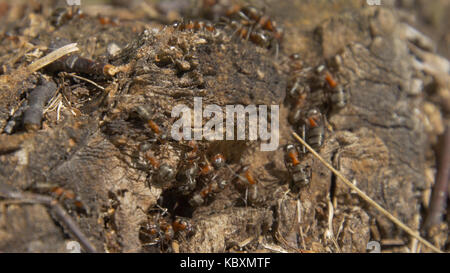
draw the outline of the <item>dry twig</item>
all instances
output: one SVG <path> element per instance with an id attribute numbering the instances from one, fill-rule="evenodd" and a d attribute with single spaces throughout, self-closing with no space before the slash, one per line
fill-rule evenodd
<path id="1" fill-rule="evenodd" d="M 435 182 L 432 193 L 430 204 L 424 224 L 424 228 L 428 230 L 437 225 L 442 221 L 442 217 L 445 210 L 446 203 L 447 199 L 448 182 L 450 178 L 450 131 L 448 125 L 441 140 L 441 145 L 439 158 L 438 165 L 438 170 L 436 176 Z"/>
<path id="2" fill-rule="evenodd" d="M 10 186 L 6 184 L 0 183 L 0 197 L 1 197 L 22 203 L 35 204 L 40 204 L 48 206 L 54 214 L 60 223 L 68 229 L 72 234 L 80 243 L 86 252 L 93 253 L 97 252 L 94 246 L 84 234 L 72 218 L 58 202 L 58 201 L 49 196 L 39 194 L 29 193 L 24 192 L 17 190 Z"/>

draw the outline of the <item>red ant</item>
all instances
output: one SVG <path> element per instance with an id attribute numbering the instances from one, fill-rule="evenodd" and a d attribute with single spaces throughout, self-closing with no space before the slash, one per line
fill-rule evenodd
<path id="1" fill-rule="evenodd" d="M 307 114 L 305 119 L 306 129 L 306 141 L 315 149 L 317 149 L 321 147 L 324 141 L 325 130 L 324 121 L 323 115 L 320 113 L 318 109 L 314 108 L 310 110 L 309 110 Z"/>
<path id="2" fill-rule="evenodd" d="M 197 207 L 205 203 L 206 199 L 212 194 L 220 192 L 225 186 L 225 180 L 217 182 L 218 179 L 215 171 L 217 171 L 226 165 L 226 159 L 222 154 L 218 153 L 212 157 L 212 165 L 205 157 L 205 161 L 200 169 L 200 176 L 198 179 L 202 182 L 203 186 L 198 192 L 194 192 L 189 200 L 189 204 L 194 207 Z"/>
<path id="3" fill-rule="evenodd" d="M 139 238 L 143 246 L 154 246 L 159 244 L 161 248 L 166 248 L 173 239 L 183 234 L 185 236 L 192 236 L 195 231 L 193 225 L 189 219 L 182 217 L 176 216 L 172 222 L 169 216 L 164 212 L 162 213 L 160 212 L 155 215 L 150 216 L 146 222 L 142 223 L 139 232 Z"/>
<path id="4" fill-rule="evenodd" d="M 68 190 L 58 186 L 54 186 L 49 189 L 49 191 L 54 198 L 58 201 L 64 203 L 65 205 L 75 209 L 77 211 L 83 213 L 87 213 L 87 209 L 80 199 L 72 190 Z"/>
<path id="5" fill-rule="evenodd" d="M 293 191 L 298 191 L 302 187 L 306 186 L 310 183 L 311 175 L 312 175 L 311 170 L 308 166 L 301 164 L 299 157 L 299 153 L 294 145 L 287 145 L 286 148 L 285 164 L 289 172 L 290 178 L 291 180 L 290 185 Z"/>
<path id="6" fill-rule="evenodd" d="M 231 27 L 235 30 L 235 34 L 242 39 L 249 40 L 259 46 L 266 48 L 274 48 L 277 56 L 279 51 L 279 45 L 283 37 L 283 32 L 281 28 L 277 27 L 275 22 L 261 11 L 251 6 L 239 7 L 241 6 L 234 6 L 226 12 L 227 18 L 223 18 L 222 20 L 229 23 Z"/>
<path id="7" fill-rule="evenodd" d="M 189 30 L 194 31 L 196 31 L 205 30 L 209 32 L 213 32 L 216 30 L 213 24 L 212 24 L 208 22 L 198 21 L 185 21 L 187 22 L 181 21 L 183 22 L 178 22 L 173 24 L 173 27 L 178 30 L 181 31 Z"/>

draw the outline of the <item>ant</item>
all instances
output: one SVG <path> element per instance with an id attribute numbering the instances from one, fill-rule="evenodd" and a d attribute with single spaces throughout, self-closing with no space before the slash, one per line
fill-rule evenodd
<path id="1" fill-rule="evenodd" d="M 319 65 L 314 69 L 310 67 L 302 68 L 302 65 L 299 54 L 294 54 L 290 56 L 291 62 L 291 76 L 287 86 L 287 90 L 289 101 L 293 108 L 293 112 L 290 116 L 290 122 L 295 125 L 299 120 L 298 110 L 304 108 L 306 104 L 310 108 L 317 107 L 328 112 L 329 109 L 336 110 L 342 109 L 346 106 L 349 96 L 348 90 L 344 87 L 328 69 L 325 65 Z"/>
<path id="2" fill-rule="evenodd" d="M 247 6 L 243 8 L 242 7 L 241 11 L 245 16 L 246 17 L 250 19 L 254 22 L 254 27 L 256 28 L 260 28 L 267 31 L 271 32 L 273 34 L 273 38 L 279 41 L 281 41 L 283 34 L 283 32 L 281 28 L 277 27 L 276 22 L 272 20 L 269 16 L 265 15 L 262 11 L 260 11 L 254 7 L 250 6 Z"/>
<path id="3" fill-rule="evenodd" d="M 200 169 L 200 175 L 198 178 L 201 187 L 199 191 L 193 193 L 188 202 L 192 207 L 197 207 L 205 203 L 208 198 L 213 194 L 217 193 L 224 189 L 226 185 L 226 180 L 221 180 L 219 176 L 218 171 L 223 168 L 226 164 L 226 159 L 221 153 L 217 153 L 211 158 L 212 164 L 205 157 L 205 161 Z"/>
<path id="4" fill-rule="evenodd" d="M 251 205 L 259 201 L 260 201 L 259 185 L 259 181 L 255 178 L 250 170 L 250 166 L 248 165 L 243 166 L 235 172 L 235 176 L 237 179 L 235 184 L 242 193 L 243 191 L 245 196 L 244 201 L 246 205 L 248 201 Z"/>
<path id="5" fill-rule="evenodd" d="M 301 188 L 308 185 L 310 181 L 312 175 L 312 171 L 310 167 L 302 164 L 299 158 L 299 153 L 297 149 L 294 145 L 288 144 L 285 149 L 285 164 L 290 176 L 290 186 L 293 191 L 297 192 Z"/>
<path id="6" fill-rule="evenodd" d="M 139 238 L 143 246 L 152 246 L 159 245 L 163 249 L 167 249 L 170 242 L 174 239 L 179 236 L 183 236 L 187 237 L 191 236 L 195 233 L 195 229 L 192 223 L 189 219 L 183 217 L 177 216 L 172 220 L 164 209 L 161 213 L 162 208 L 159 207 L 159 212 L 155 213 L 151 213 L 148 217 L 147 221 L 142 223 L 139 230 Z"/>
<path id="7" fill-rule="evenodd" d="M 264 48 L 274 48 L 276 56 L 278 57 L 279 47 L 283 37 L 283 30 L 277 26 L 275 22 L 261 11 L 254 7 L 250 6 L 241 7 L 237 5 L 233 5 L 225 14 L 226 16 L 221 18 L 221 22 L 228 24 L 234 31 L 232 36 L 237 35 L 240 39 L 248 40 L 257 45 Z"/>
<path id="8" fill-rule="evenodd" d="M 88 214 L 88 210 L 79 197 L 71 190 L 66 189 L 62 187 L 48 184 L 41 184 L 36 186 L 35 185 L 36 191 L 44 193 L 49 193 L 54 199 L 63 204 L 70 210 L 74 210 L 80 213 Z"/>
<path id="9" fill-rule="evenodd" d="M 157 175 L 157 179 L 158 183 L 163 184 L 161 183 L 166 183 L 173 180 L 175 177 L 175 172 L 173 168 L 169 165 L 165 163 L 159 167 Z"/>
<path id="10" fill-rule="evenodd" d="M 144 122 L 146 127 L 150 129 L 154 136 L 160 140 L 164 140 L 167 138 L 167 134 L 163 127 L 156 122 L 154 114 L 148 109 L 150 107 L 143 105 L 141 105 L 136 107 L 134 111 L 135 111 L 139 119 L 140 119 Z"/>
<path id="11" fill-rule="evenodd" d="M 210 32 L 214 32 L 216 29 L 212 23 L 208 22 L 200 21 L 196 20 L 192 21 L 191 20 L 187 21 L 183 21 L 174 23 L 173 26 L 176 30 L 183 31 L 187 30 L 188 31 L 199 31 L 204 30 Z"/>
<path id="12" fill-rule="evenodd" d="M 315 149 L 319 149 L 323 145 L 325 132 L 324 118 L 320 111 L 316 108 L 312 108 L 307 112 L 305 120 L 305 125 L 306 132 L 302 132 L 306 137 L 305 139 L 311 147 Z"/>
<path id="13" fill-rule="evenodd" d="M 325 117 L 322 112 L 327 113 L 331 110 L 337 109 L 341 109 L 346 106 L 349 95 L 347 91 L 331 73 L 325 65 L 318 65 L 315 69 L 309 68 L 301 69 L 300 57 L 297 53 L 290 56 L 292 64 L 291 69 L 292 76 L 287 88 L 288 98 L 288 102 L 292 107 L 288 117 L 289 122 L 300 131 L 301 135 L 313 148 L 318 149 L 323 145 L 325 133 Z M 304 147 L 302 152 L 306 152 Z"/>
<path id="14" fill-rule="evenodd" d="M 247 195 L 247 197 L 250 202 L 250 203 L 254 203 L 258 201 L 259 196 L 258 191 L 258 182 L 253 176 L 249 169 L 247 169 L 244 175 L 248 183 L 248 189 L 246 193 Z"/>
<path id="15" fill-rule="evenodd" d="M 97 17 L 100 24 L 103 25 L 119 26 L 119 20 L 116 18 L 105 17 L 103 16 L 98 15 L 98 17 Z"/>
<path id="16" fill-rule="evenodd" d="M 51 15 L 50 20 L 51 24 L 57 27 L 59 27 L 63 25 L 73 19 L 77 17 L 79 18 L 83 18 L 85 16 L 84 15 L 81 9 L 77 7 L 73 6 L 69 8 L 63 7 L 65 8 L 58 8 L 53 11 Z"/>
<path id="17" fill-rule="evenodd" d="M 195 189 L 197 185 L 197 181 L 196 178 L 199 170 L 198 165 L 196 162 L 188 162 L 188 164 L 184 164 L 179 168 L 177 173 L 176 175 L 176 179 L 178 187 L 178 191 L 183 195 L 188 195 Z"/>
<path id="18" fill-rule="evenodd" d="M 177 172 L 175 177 L 177 185 L 177 189 L 182 195 L 187 196 L 193 191 L 194 191 L 197 186 L 197 177 L 199 172 L 201 171 L 199 167 L 197 162 L 199 157 L 198 155 L 199 147 L 195 140 L 190 140 L 187 145 L 190 150 L 185 153 L 184 160 L 181 160 L 180 165 Z"/>
<path id="19" fill-rule="evenodd" d="M 143 152 L 143 156 L 148 163 L 150 169 L 146 169 L 152 174 L 154 174 L 153 181 L 160 185 L 167 185 L 171 183 L 175 178 L 176 173 L 173 167 L 166 163 L 161 163 L 151 151 L 150 149 L 152 145 L 147 143 L 140 145 L 140 151 Z"/>
<path id="20" fill-rule="evenodd" d="M 330 99 L 332 105 L 339 109 L 340 109 L 346 106 L 349 95 L 347 90 L 343 88 L 343 86 L 336 81 L 331 74 L 327 71 L 325 73 L 325 79 L 328 84 L 329 87 L 331 92 Z"/>
<path id="21" fill-rule="evenodd" d="M 72 191 L 71 190 L 67 190 L 61 187 L 51 187 L 50 191 L 55 198 L 60 201 L 70 200 L 70 203 L 73 204 L 77 211 L 80 211 L 86 213 L 87 211 L 86 207 L 84 205 L 81 201 L 79 197 Z"/>
<path id="22" fill-rule="evenodd" d="M 139 238 L 143 246 L 154 246 L 159 244 L 162 248 L 166 247 L 173 238 L 175 234 L 173 228 L 168 219 L 168 216 L 163 213 L 157 213 L 149 216 L 146 222 L 142 223 L 139 232 Z"/>
<path id="23" fill-rule="evenodd" d="M 191 221 L 188 219 L 184 217 L 176 216 L 174 221 L 172 222 L 172 226 L 175 233 L 177 234 L 184 233 L 189 236 L 193 234 L 195 231 L 194 227 Z"/>
<path id="24" fill-rule="evenodd" d="M 347 89 L 343 87 L 341 83 L 331 73 L 325 65 L 319 65 L 315 70 L 315 74 L 316 74 L 313 78 L 312 86 L 314 89 L 321 90 L 324 94 L 320 94 L 321 98 L 321 102 L 330 104 L 331 108 L 340 109 L 346 106 L 349 95 Z"/>

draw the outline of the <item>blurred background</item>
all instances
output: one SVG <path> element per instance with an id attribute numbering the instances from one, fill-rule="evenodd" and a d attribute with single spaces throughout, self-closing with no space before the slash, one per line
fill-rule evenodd
<path id="1" fill-rule="evenodd" d="M 123 19 L 139 18 L 152 19 L 165 15 L 168 21 L 174 21 L 190 15 L 195 15 L 196 8 L 205 3 L 211 3 L 220 2 L 226 4 L 238 2 L 239 3 L 251 3 L 259 6 L 263 6 L 274 15 L 278 15 L 279 21 L 283 21 L 283 7 L 304 5 L 306 8 L 311 2 L 311 0 L 300 0 L 296 1 L 286 0 L 283 1 L 275 0 L 254 1 L 248 0 L 139 0 L 80 0 L 84 12 L 93 15 L 117 16 Z M 416 28 L 424 33 L 435 41 L 437 47 L 437 51 L 440 55 L 450 58 L 450 29 L 448 28 L 450 15 L 450 0 L 435 0 L 431 1 L 423 0 L 380 0 L 381 5 L 398 9 L 403 19 Z M 316 0 L 312 2 L 323 2 L 323 12 L 317 16 L 318 20 L 324 20 L 330 15 L 350 10 L 356 7 L 362 7 L 367 6 L 367 0 Z M 40 1 L 36 0 L 0 0 L 0 17 L 11 12 L 8 8 L 8 3 L 33 2 L 37 4 L 41 2 L 51 2 L 52 6 L 59 7 L 67 6 L 67 0 L 44 0 Z M 284 9 L 287 14 L 289 10 Z"/>

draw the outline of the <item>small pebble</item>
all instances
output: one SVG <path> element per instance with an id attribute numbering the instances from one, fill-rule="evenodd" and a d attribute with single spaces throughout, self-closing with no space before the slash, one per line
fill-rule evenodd
<path id="1" fill-rule="evenodd" d="M 110 43 L 107 47 L 107 51 L 109 55 L 109 56 L 114 57 L 121 51 L 121 48 L 115 43 Z"/>

